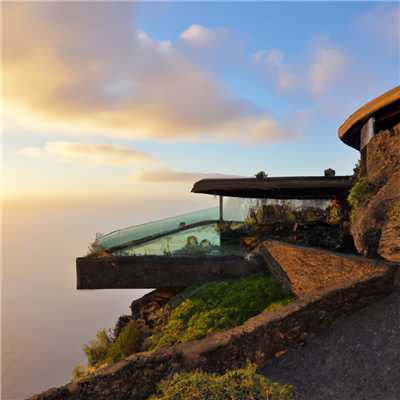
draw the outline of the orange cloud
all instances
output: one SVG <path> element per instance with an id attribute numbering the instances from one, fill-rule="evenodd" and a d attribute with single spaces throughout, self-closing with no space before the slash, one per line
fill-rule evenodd
<path id="1" fill-rule="evenodd" d="M 171 170 L 169 167 L 165 166 L 157 169 L 151 170 L 138 171 L 134 172 L 131 176 L 131 180 L 139 182 L 158 183 L 174 182 L 185 183 L 193 183 L 197 181 L 202 179 L 221 178 L 240 178 L 240 176 L 233 175 L 229 175 L 214 173 L 197 173 L 179 172 Z"/>
<path id="2" fill-rule="evenodd" d="M 161 164 L 148 154 L 137 150 L 131 149 L 125 146 L 106 143 L 101 143 L 93 144 L 86 142 L 74 142 L 58 141 L 60 142 L 47 143 L 43 149 L 35 147 L 30 147 L 19 150 L 18 153 L 34 158 L 43 158 L 58 162 L 78 164 L 85 164 L 101 166 L 136 167 L 142 167 L 158 165 Z"/>

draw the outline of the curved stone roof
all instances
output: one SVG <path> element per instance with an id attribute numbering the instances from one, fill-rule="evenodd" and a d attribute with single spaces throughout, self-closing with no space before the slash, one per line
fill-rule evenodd
<path id="1" fill-rule="evenodd" d="M 339 138 L 346 144 L 358 150 L 360 147 L 360 132 L 362 127 L 370 117 L 377 117 L 382 119 L 391 117 L 392 115 L 400 112 L 400 86 L 398 86 L 383 94 L 364 105 L 350 116 L 338 130 Z"/>

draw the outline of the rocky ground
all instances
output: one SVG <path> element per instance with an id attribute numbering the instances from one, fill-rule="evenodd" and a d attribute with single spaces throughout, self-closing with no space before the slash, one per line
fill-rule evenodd
<path id="1" fill-rule="evenodd" d="M 295 400 L 371 400 L 400 400 L 400 271 L 398 271 L 394 290 L 392 295 L 370 306 L 345 320 L 341 321 L 314 337 L 304 346 L 300 346 L 291 350 L 272 363 L 263 368 L 261 372 L 269 380 L 283 384 L 289 383 L 294 385 Z"/>

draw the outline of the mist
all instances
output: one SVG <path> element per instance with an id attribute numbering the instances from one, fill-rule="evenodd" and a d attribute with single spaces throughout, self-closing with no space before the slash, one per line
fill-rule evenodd
<path id="1" fill-rule="evenodd" d="M 99 328 L 108 327 L 113 328 L 119 316 L 130 313 L 129 305 L 133 301 L 151 290 L 141 289 L 76 291 L 76 281 L 75 258 L 87 254 L 87 245 L 95 239 L 96 232 L 108 233 L 114 230 L 181 214 L 216 205 L 216 201 L 210 196 L 192 196 L 192 201 L 178 201 L 174 199 L 85 199 L 67 200 L 3 201 L 2 248 L 2 399 L 25 399 L 47 389 L 64 385 L 71 381 L 73 368 L 80 363 L 86 365 L 87 361 L 83 351 L 83 345 L 94 339 Z"/>

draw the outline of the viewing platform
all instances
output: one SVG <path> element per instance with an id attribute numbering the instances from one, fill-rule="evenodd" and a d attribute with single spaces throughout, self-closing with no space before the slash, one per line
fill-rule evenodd
<path id="1" fill-rule="evenodd" d="M 265 237 L 266 232 L 277 239 L 284 226 L 282 218 L 292 216 L 290 231 L 294 231 L 301 225 L 299 215 L 314 213 L 315 223 L 330 225 L 322 220 L 330 215 L 328 203 L 333 199 L 341 215 L 348 218 L 347 197 L 356 180 L 351 176 L 273 177 L 264 177 L 262 172 L 261 177 L 222 179 L 204 179 L 194 183 L 191 192 L 219 196 L 219 207 L 131 227 L 98 236 L 92 246 L 92 254 L 77 259 L 77 289 L 132 288 L 148 288 L 195 285 L 216 280 L 241 278 L 266 269 L 259 257 L 246 254 L 247 243 Z M 361 176 L 365 175 L 368 143 L 381 130 L 388 129 L 400 122 L 400 85 L 366 104 L 350 116 L 339 129 L 339 138 L 345 143 L 361 152 Z M 227 212 L 224 198 L 238 198 L 243 202 L 238 205 L 238 213 Z M 298 203 L 310 201 L 320 202 L 323 206 L 306 206 L 303 211 Z M 246 205 L 245 199 L 256 201 Z M 320 210 L 326 217 L 317 215 Z M 233 237 L 237 244 L 232 246 Z"/>

